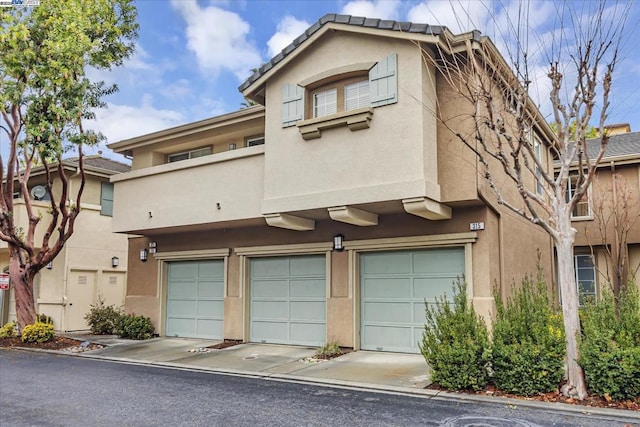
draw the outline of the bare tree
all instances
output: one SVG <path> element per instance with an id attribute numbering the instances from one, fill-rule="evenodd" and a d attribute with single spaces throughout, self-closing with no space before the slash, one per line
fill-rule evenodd
<path id="1" fill-rule="evenodd" d="M 515 47 L 504 46 L 507 62 L 490 39 L 477 34 L 464 38 L 446 32 L 434 49 L 424 48 L 425 64 L 437 70 L 438 99 L 457 99 L 455 111 L 445 109 L 445 104 L 438 103 L 436 114 L 440 123 L 457 139 L 476 155 L 482 172 L 498 203 L 542 228 L 551 236 L 557 251 L 559 284 L 567 343 L 567 382 L 562 391 L 567 395 L 579 399 L 587 397 L 584 374 L 578 363 L 578 341 L 580 334 L 578 293 L 573 262 L 573 248 L 576 231 L 571 222 L 573 210 L 586 193 L 605 151 L 608 139 L 606 133 L 600 136 L 600 150 L 593 158 L 587 150 L 586 142 L 591 120 L 597 120 L 598 128 L 605 129 L 613 74 L 618 61 L 624 18 L 612 20 L 605 1 L 598 3 L 585 3 L 591 10 L 575 10 L 572 2 L 559 3 L 556 13 L 561 19 L 571 21 L 574 34 L 570 37 L 563 28 L 555 34 L 548 47 L 544 41 L 529 49 L 528 10 L 526 2 L 520 3 L 519 15 L 505 37 L 510 37 Z M 530 51 L 546 55 L 553 125 L 558 133 L 554 135 L 531 99 L 533 68 Z M 558 164 L 557 174 L 551 166 L 552 160 Z M 545 157 L 543 150 L 551 154 L 552 159 Z"/>
<path id="2" fill-rule="evenodd" d="M 614 166 L 612 166 L 611 184 L 608 190 L 601 192 L 595 192 L 592 198 L 594 219 L 598 234 L 599 241 L 591 242 L 589 233 L 585 233 L 593 254 L 595 250 L 593 246 L 595 244 L 601 248 L 607 261 L 605 274 L 612 287 L 613 292 L 616 298 L 626 285 L 630 277 L 634 275 L 640 266 L 631 266 L 629 262 L 628 243 L 629 234 L 640 216 L 640 200 L 629 187 L 628 182 L 621 174 L 615 172 Z M 595 188 L 605 189 L 606 183 L 601 187 L 597 176 Z"/>

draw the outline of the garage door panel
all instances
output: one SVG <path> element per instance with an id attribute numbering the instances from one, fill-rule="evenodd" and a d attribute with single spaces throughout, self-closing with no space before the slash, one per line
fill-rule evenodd
<path id="1" fill-rule="evenodd" d="M 361 318 L 361 348 L 371 350 L 394 351 L 415 353 L 419 352 L 418 342 L 421 338 L 425 320 L 425 300 L 429 303 L 435 301 L 436 297 L 445 294 L 451 296 L 453 292 L 453 284 L 457 276 L 461 276 L 465 269 L 464 247 L 373 253 L 360 254 Z"/>
<path id="2" fill-rule="evenodd" d="M 169 279 L 175 280 L 186 279 L 192 279 L 195 275 L 193 270 L 198 268 L 198 264 L 194 262 L 181 262 L 177 263 L 171 263 L 169 270 Z"/>
<path id="3" fill-rule="evenodd" d="M 446 249 L 431 250 L 424 252 L 418 252 L 414 253 L 414 273 L 423 274 L 441 274 L 442 272 L 459 271 L 459 266 L 464 264 L 464 252 L 456 248 Z"/>
<path id="4" fill-rule="evenodd" d="M 326 311 L 326 305 L 325 301 L 292 301 L 290 304 L 290 317 L 292 321 L 303 320 L 308 320 L 325 321 Z"/>
<path id="5" fill-rule="evenodd" d="M 326 280 L 324 278 L 320 279 L 290 280 L 290 297 L 311 297 L 324 298 L 326 294 Z"/>
<path id="6" fill-rule="evenodd" d="M 222 336 L 223 332 L 223 321 L 216 319 L 198 319 L 196 323 L 197 333 L 199 335 L 204 335 L 211 334 L 219 336 Z"/>
<path id="7" fill-rule="evenodd" d="M 198 298 L 224 298 L 224 287 L 223 282 L 218 280 L 219 281 L 200 281 L 198 288 Z"/>
<path id="8" fill-rule="evenodd" d="M 291 335 L 290 340 L 301 345 L 308 345 L 315 346 L 319 342 L 324 342 L 326 335 L 326 328 L 324 323 L 313 323 L 295 322 L 290 325 L 290 333 Z"/>
<path id="9" fill-rule="evenodd" d="M 324 276 L 326 273 L 325 268 L 325 261 L 324 257 L 312 256 L 298 256 L 290 258 L 290 277 L 300 276 L 319 275 Z"/>
<path id="10" fill-rule="evenodd" d="M 222 323 L 224 308 L 224 260 L 204 260 L 202 261 L 172 262 L 168 263 L 166 314 L 166 335 L 175 336 L 197 338 L 219 339 L 223 338 Z"/>
<path id="11" fill-rule="evenodd" d="M 282 277 L 284 272 L 288 272 L 289 265 L 287 259 L 269 258 L 255 258 L 251 260 L 251 269 L 252 277 L 255 278 Z"/>
<path id="12" fill-rule="evenodd" d="M 167 336 L 189 336 L 189 334 L 192 334 L 196 327 L 196 323 L 195 319 L 191 318 L 172 318 L 168 320 L 167 325 L 166 332 Z"/>
<path id="13" fill-rule="evenodd" d="M 173 282 L 172 286 L 168 287 L 167 296 L 172 299 L 187 298 L 191 299 L 196 298 L 197 294 L 197 287 L 195 282 Z"/>
<path id="14" fill-rule="evenodd" d="M 212 300 L 213 301 L 198 300 L 197 303 L 197 314 L 198 318 L 202 317 L 207 318 L 205 317 L 221 318 L 223 311 L 223 305 L 224 305 L 222 301 Z"/>
<path id="15" fill-rule="evenodd" d="M 288 322 L 273 322 L 257 321 L 252 326 L 252 332 L 251 341 L 262 341 L 269 342 L 284 341 L 288 340 L 288 332 L 289 326 Z"/>
<path id="16" fill-rule="evenodd" d="M 378 299 L 399 298 L 411 298 L 411 280 L 408 278 L 371 278 L 365 277 L 363 280 L 363 284 L 362 293 L 364 298 Z"/>
<path id="17" fill-rule="evenodd" d="M 367 320 L 367 322 L 384 322 L 393 323 L 412 322 L 411 310 L 407 310 L 407 302 L 366 302 L 364 305 L 363 315 Z"/>
<path id="18" fill-rule="evenodd" d="M 441 296 L 445 294 L 450 298 L 452 296 L 453 284 L 457 277 L 450 275 L 443 277 L 415 278 L 413 282 L 413 294 L 415 298 L 426 299 L 429 301 L 435 301 L 435 296 Z"/>
<path id="19" fill-rule="evenodd" d="M 195 300 L 172 300 L 167 306 L 167 312 L 168 316 L 183 316 L 194 317 L 197 309 L 197 304 Z"/>
<path id="20" fill-rule="evenodd" d="M 253 341 L 286 344 L 309 345 L 321 345 L 325 343 L 326 333 L 326 261 L 324 255 L 311 255 L 307 256 L 287 256 L 250 259 L 250 308 L 250 339 Z"/>
<path id="21" fill-rule="evenodd" d="M 380 350 L 393 351 L 412 347 L 414 334 L 410 327 L 394 326 L 396 327 L 387 326 L 383 327 L 371 325 L 364 328 L 362 332 L 362 346 L 374 350 Z"/>
<path id="22" fill-rule="evenodd" d="M 264 297 L 270 297 L 277 298 L 286 297 L 288 294 L 288 289 L 289 285 L 288 281 L 284 280 L 263 280 L 257 279 L 252 282 L 252 296 L 257 298 Z"/>
<path id="23" fill-rule="evenodd" d="M 278 301 L 254 301 L 252 304 L 252 317 L 257 320 L 262 319 L 287 319 L 289 316 L 289 306 L 288 302 Z"/>
<path id="24" fill-rule="evenodd" d="M 362 261 L 361 270 L 363 275 L 374 274 L 392 274 L 407 273 L 411 272 L 411 255 L 406 253 L 400 252 L 394 253 L 388 252 L 390 253 L 369 253 Z"/>
<path id="25" fill-rule="evenodd" d="M 198 276 L 201 278 L 214 278 L 218 279 L 219 278 L 224 277 L 224 262 L 217 262 L 213 263 L 198 263 Z"/>

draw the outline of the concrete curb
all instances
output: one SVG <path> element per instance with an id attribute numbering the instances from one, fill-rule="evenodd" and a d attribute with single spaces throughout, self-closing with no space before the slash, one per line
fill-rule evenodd
<path id="1" fill-rule="evenodd" d="M 149 360 L 111 357 L 85 352 L 76 353 L 59 350 L 50 350 L 21 347 L 10 347 L 17 350 L 55 354 L 143 366 L 157 367 L 197 372 L 218 374 L 306 384 L 328 387 L 333 387 L 380 393 L 386 393 L 439 400 L 502 404 L 513 407 L 522 407 L 567 413 L 573 415 L 578 414 L 608 418 L 614 421 L 624 421 L 640 422 L 640 414 L 629 410 L 574 405 L 556 402 L 545 402 L 496 396 L 487 396 L 387 385 L 295 375 L 249 371 L 223 368 L 215 368 L 167 362 L 161 362 Z"/>

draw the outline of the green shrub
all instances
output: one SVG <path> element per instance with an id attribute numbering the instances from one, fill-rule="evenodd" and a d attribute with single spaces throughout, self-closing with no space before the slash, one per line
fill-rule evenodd
<path id="1" fill-rule="evenodd" d="M 11 338 L 16 336 L 16 326 L 15 322 L 8 322 L 0 328 L 0 338 Z"/>
<path id="2" fill-rule="evenodd" d="M 53 325 L 53 321 L 51 317 L 45 314 L 37 314 L 36 317 L 36 322 L 46 323 L 49 324 Z"/>
<path id="3" fill-rule="evenodd" d="M 115 326 L 115 333 L 122 338 L 128 338 L 138 340 L 150 339 L 153 336 L 154 328 L 149 317 L 141 316 L 137 316 L 132 314 L 121 315 Z"/>
<path id="4" fill-rule="evenodd" d="M 317 349 L 314 357 L 322 359 L 328 359 L 342 355 L 343 353 L 338 342 L 334 340 L 327 343 L 323 346 Z"/>
<path id="5" fill-rule="evenodd" d="M 107 335 L 114 334 L 116 324 L 122 315 L 122 312 L 120 308 L 116 308 L 114 305 L 106 306 L 102 298 L 98 298 L 98 302 L 90 306 L 90 310 L 84 317 L 93 334 L 102 335 Z"/>
<path id="6" fill-rule="evenodd" d="M 588 387 L 591 392 L 603 397 L 609 397 L 615 400 L 633 399 L 640 397 L 640 294 L 635 284 L 630 283 L 621 292 L 616 303 L 611 291 L 605 290 L 600 301 L 588 304 L 581 310 L 582 336 L 579 363 L 583 367 Z"/>
<path id="7" fill-rule="evenodd" d="M 526 276 L 522 281 L 521 287 L 514 290 L 513 296 L 505 302 L 496 290 L 494 296 L 496 302 L 497 314 L 493 330 L 492 359 L 493 381 L 497 388 L 506 392 L 529 396 L 557 389 L 564 375 L 564 363 L 566 348 L 562 316 L 551 309 L 546 286 L 540 272 L 536 283 Z"/>
<path id="8" fill-rule="evenodd" d="M 54 332 L 53 325 L 49 323 L 37 322 L 33 324 L 25 326 L 22 332 L 21 340 L 26 343 L 42 343 L 47 342 L 54 338 L 55 334 Z"/>
<path id="9" fill-rule="evenodd" d="M 488 382 L 488 366 L 490 359 L 490 346 L 486 325 L 476 313 L 467 298 L 466 285 L 462 280 L 456 280 L 452 305 L 447 299 L 446 295 L 437 299 L 435 305 L 426 304 L 426 321 L 422 341 L 419 345 L 424 358 L 431 368 L 431 380 L 443 387 L 450 390 L 472 389 L 477 390 L 484 388 Z"/>

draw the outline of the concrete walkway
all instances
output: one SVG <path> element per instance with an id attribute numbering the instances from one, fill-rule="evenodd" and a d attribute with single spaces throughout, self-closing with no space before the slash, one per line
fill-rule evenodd
<path id="1" fill-rule="evenodd" d="M 82 357 L 213 372 L 290 381 L 295 381 L 424 396 L 440 399 L 482 402 L 495 404 L 499 402 L 514 406 L 524 406 L 548 410 L 587 414 L 621 420 L 631 420 L 632 425 L 640 424 L 640 413 L 622 410 L 507 398 L 498 398 L 473 394 L 453 393 L 424 389 L 430 383 L 428 367 L 421 354 L 410 354 L 355 351 L 330 360 L 313 361 L 316 349 L 294 346 L 246 343 L 218 350 L 207 348 L 220 343 L 220 341 L 164 337 L 141 341 L 125 340 L 112 336 L 101 336 L 81 334 L 64 334 L 72 338 L 104 345 L 106 348 L 75 354 Z"/>

